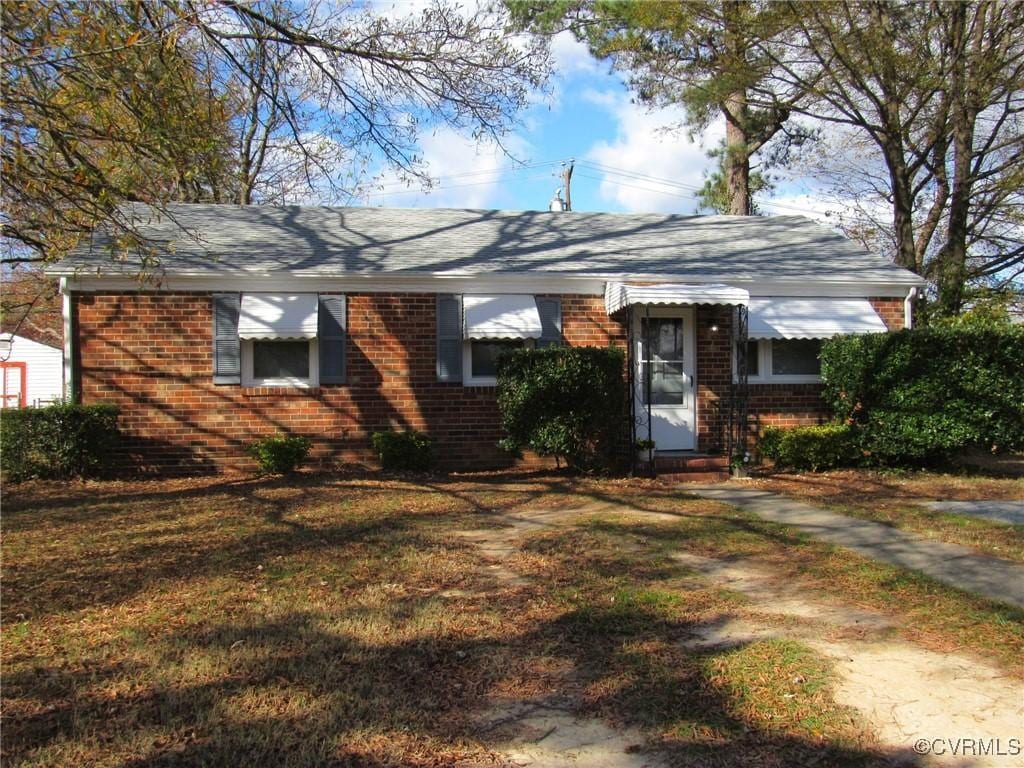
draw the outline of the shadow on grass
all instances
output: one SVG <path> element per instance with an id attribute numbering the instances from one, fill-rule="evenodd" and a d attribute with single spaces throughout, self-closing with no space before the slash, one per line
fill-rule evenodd
<path id="1" fill-rule="evenodd" d="M 549 471 L 453 475 L 448 477 L 411 474 L 406 475 L 361 471 L 340 473 L 302 472 L 284 476 L 246 476 L 182 478 L 127 481 L 53 482 L 35 481 L 9 486 L 5 490 L 4 506 L 5 528 L 12 531 L 36 526 L 40 512 L 45 512 L 50 521 L 65 523 L 85 522 L 123 513 L 125 504 L 141 505 L 158 504 L 152 514 L 166 514 L 159 511 L 161 503 L 180 505 L 224 494 L 236 497 L 241 501 L 251 501 L 258 492 L 282 489 L 299 490 L 308 499 L 328 500 L 334 495 L 361 491 L 380 494 L 396 491 L 405 494 L 447 494 L 483 511 L 494 509 L 479 505 L 474 496 L 459 489 L 464 486 L 499 489 L 513 485 L 521 487 L 510 492 L 523 494 L 524 499 L 533 498 L 541 493 L 568 492 L 574 489 L 574 477 L 554 475 Z"/>
<path id="2" fill-rule="evenodd" d="M 624 661 L 624 641 L 674 641 L 688 635 L 694 626 L 664 618 L 655 607 L 637 604 L 608 611 L 576 610 L 511 639 L 419 638 L 391 644 L 371 644 L 322 628 L 320 618 L 300 611 L 261 624 L 221 624 L 164 638 L 160 646 L 177 657 L 212 655 L 225 660 L 225 673 L 213 681 L 150 686 L 112 699 L 94 685 L 83 691 L 80 681 L 63 677 L 46 692 L 56 703 L 40 716 L 12 719 L 5 730 L 5 753 L 11 757 L 59 755 L 63 743 L 102 736 L 94 758 L 109 752 L 131 755 L 119 763 L 126 766 L 347 765 L 415 765 L 494 764 L 490 746 L 482 738 L 480 725 L 489 690 L 506 675 L 508 657 L 542 647 L 572 662 L 581 686 L 598 686 L 607 679 L 629 681 L 590 698 L 580 713 L 644 728 L 652 737 L 649 747 L 676 765 L 759 766 L 821 765 L 826 766 L 915 765 L 909 755 L 893 755 L 769 729 L 740 715 L 731 697 L 706 677 L 705 664 L 712 652 L 693 654 L 679 664 L 669 665 L 635 651 Z M 38 670 L 33 676 L 15 675 L 8 682 L 7 696 L 16 696 L 49 670 Z"/>
<path id="3" fill-rule="evenodd" d="M 61 538 L 69 545 L 61 558 L 41 558 L 25 563 L 18 555 L 6 558 L 4 615 L 38 617 L 58 612 L 116 604 L 165 581 L 240 573 L 255 568 L 268 560 L 342 548 L 355 543 L 413 547 L 421 530 L 453 523 L 466 514 L 493 514 L 534 500 L 546 493 L 569 490 L 561 481 L 535 482 L 518 491 L 504 491 L 484 505 L 454 482 L 420 482 L 384 477 L 379 481 L 354 481 L 315 475 L 298 476 L 233 479 L 181 488 L 172 483 L 170 490 L 148 491 L 149 482 L 134 483 L 123 493 L 103 494 L 106 483 L 82 487 L 82 493 L 37 499 L 33 504 L 27 495 L 9 509 L 5 498 L 4 529 L 9 537 L 41 528 L 61 530 Z M 315 520 L 295 519 L 296 510 L 315 508 Z M 425 497 L 433 500 L 434 512 L 417 509 Z M 198 511 L 207 518 L 188 519 Z M 484 481 L 500 486 L 505 480 Z"/>
<path id="4" fill-rule="evenodd" d="M 27 563 L 17 555 L 6 557 L 4 615 L 39 618 L 48 614 L 117 604 L 151 588 L 183 578 L 212 577 L 251 571 L 271 559 L 298 556 L 359 544 L 395 547 L 415 545 L 425 529 L 452 525 L 466 515 L 480 516 L 475 525 L 501 525 L 504 512 L 573 495 L 585 502 L 604 502 L 622 509 L 666 515 L 695 523 L 693 536 L 710 540 L 739 532 L 788 545 L 800 541 L 800 535 L 737 516 L 722 518 L 680 511 L 670 512 L 639 500 L 635 494 L 611 495 L 592 487 L 580 488 L 569 479 L 537 477 L 509 491 L 508 477 L 475 478 L 470 489 L 465 482 L 386 479 L 370 481 L 309 475 L 284 478 L 257 478 L 226 480 L 173 490 L 148 492 L 149 482 L 134 484 L 121 494 L 101 495 L 105 484 L 89 487 L 91 494 L 44 498 L 33 509 L 25 499 L 10 513 L 5 505 L 4 532 L 9 536 L 33 530 L 41 524 L 61 529 L 63 556 L 38 558 Z M 630 528 L 654 539 L 678 540 L 678 535 L 655 525 L 607 526 L 620 534 Z M 648 492 L 670 500 L 679 499 L 678 493 L 648 488 Z M 313 519 L 296 518 L 296 510 L 315 508 Z M 431 499 L 432 508 L 409 510 Z M 188 518 L 198 512 L 206 517 Z"/>
<path id="5" fill-rule="evenodd" d="M 5 642 L 3 753 L 10 764 L 114 764 L 126 766 L 347 765 L 499 765 L 481 723 L 496 694 L 530 676 L 532 660 L 551 657 L 572 673 L 560 685 L 581 715 L 641 727 L 672 765 L 890 765 L 892 757 L 861 746 L 788 732 L 744 715 L 731 694 L 707 677 L 708 652 L 682 649 L 707 615 L 696 594 L 668 598 L 643 586 L 682 572 L 658 560 L 643 568 L 613 550 L 627 537 L 679 536 L 679 532 L 596 521 L 592 531 L 609 536 L 606 552 L 588 551 L 586 537 L 579 541 L 577 560 L 535 543 L 533 552 L 554 558 L 563 575 L 516 590 L 440 599 L 435 575 L 401 571 L 402 556 L 425 556 L 420 568 L 431 568 L 430 554 L 460 551 L 449 563 L 481 569 L 478 553 L 449 539 L 450 527 L 473 515 L 475 522 L 501 523 L 501 512 L 575 489 L 569 481 L 537 479 L 520 492 L 500 490 L 501 478 L 468 491 L 463 483 L 435 481 L 417 486 L 398 480 L 333 484 L 301 479 L 217 483 L 190 491 L 189 503 L 203 511 L 215 495 L 248 524 L 215 537 L 218 519 L 198 516 L 199 536 L 180 531 L 148 542 L 145 527 L 125 545 L 105 553 L 75 552 L 60 560 L 40 558 L 6 573 L 4 614 L 11 615 L 21 606 L 41 617 L 64 610 L 111 607 L 173 579 L 181 583 L 222 575 L 230 598 L 211 613 L 193 612 L 171 589 L 153 596 L 154 608 L 91 611 L 89 621 L 107 624 L 108 634 L 94 639 L 88 626 L 73 625 L 53 640 L 36 638 L 13 654 Z M 301 607 L 302 588 L 259 599 L 254 567 L 292 557 L 301 570 L 361 561 L 359 572 L 346 572 L 329 599 Z M 689 521 L 711 538 L 741 531 L 764 538 L 767 531 L 742 519 L 679 512 L 676 519 Z M 105 524 L 54 509 L 40 513 L 62 537 L 73 536 L 76 526 Z M 359 497 L 356 507 L 291 520 L 299 503 L 344 504 L 347 494 Z M 393 497 L 403 492 L 414 502 L 433 497 L 438 505 L 409 511 Z M 620 497 L 590 487 L 579 492 L 588 500 L 623 503 Z M 150 512 L 137 493 L 122 499 L 141 520 Z M 618 575 L 632 581 L 609 601 L 604 590 Z M 146 497 L 159 515 L 168 496 L 157 493 Z M 154 612 L 158 609 L 183 620 L 165 624 Z M 387 593 L 388 582 L 405 580 L 402 590 Z M 665 511 L 635 500 L 633 510 Z"/>

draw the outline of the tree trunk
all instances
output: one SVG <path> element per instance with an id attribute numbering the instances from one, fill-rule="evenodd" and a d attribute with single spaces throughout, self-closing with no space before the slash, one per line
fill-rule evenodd
<path id="1" fill-rule="evenodd" d="M 727 99 L 724 111 L 726 119 L 726 142 L 724 170 L 726 177 L 726 186 L 729 197 L 729 215 L 751 216 L 750 183 L 750 160 L 748 146 L 748 137 L 746 129 L 746 95 L 741 93 L 732 95 Z"/>
<path id="2" fill-rule="evenodd" d="M 951 72 L 952 97 L 950 115 L 953 152 L 953 175 L 950 198 L 946 240 L 938 256 L 937 289 L 939 311 L 946 316 L 959 313 L 963 306 L 967 277 L 967 244 L 975 128 L 977 114 L 973 102 L 973 89 L 967 69 L 968 49 L 969 43 L 966 38 L 966 5 L 954 4 L 950 14 L 950 36 L 953 52 Z M 985 7 L 977 11 L 975 34 L 980 35 L 984 28 Z"/>
<path id="3" fill-rule="evenodd" d="M 892 192 L 893 218 L 895 249 L 895 260 L 898 265 L 921 275 L 923 265 L 918 263 L 913 216 L 913 198 L 912 189 L 913 181 L 910 177 L 902 144 L 895 136 L 891 135 L 884 138 L 882 148 L 887 160 Z"/>
<path id="4" fill-rule="evenodd" d="M 729 197 L 729 211 L 731 215 L 747 216 L 751 215 L 749 128 L 748 100 L 746 90 L 737 90 L 727 96 L 722 107 L 726 122 L 726 141 L 724 170 L 726 178 L 726 187 Z M 722 18 L 725 29 L 724 39 L 725 56 L 734 63 L 746 59 L 745 44 L 740 33 L 740 17 L 747 3 L 728 1 L 722 5 Z"/>

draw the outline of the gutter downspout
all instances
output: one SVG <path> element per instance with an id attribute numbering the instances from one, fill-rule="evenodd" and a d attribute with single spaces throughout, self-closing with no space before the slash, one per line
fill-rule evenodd
<path id="1" fill-rule="evenodd" d="M 630 475 L 635 477 L 637 469 L 637 453 L 636 449 L 637 433 L 637 416 L 636 412 L 637 386 L 637 373 L 636 368 L 639 364 L 636 353 L 637 337 L 634 327 L 634 317 L 636 313 L 630 305 L 627 309 L 627 376 L 629 396 L 630 442 Z"/>
<path id="2" fill-rule="evenodd" d="M 910 329 L 913 327 L 913 306 L 918 294 L 918 287 L 915 286 L 910 288 L 904 302 L 904 329 Z"/>
<path id="3" fill-rule="evenodd" d="M 644 334 L 644 345 L 640 364 L 644 367 L 646 361 L 646 374 L 644 378 L 647 419 L 647 441 L 653 441 L 652 406 L 651 400 L 652 396 L 652 388 L 653 364 L 651 356 L 651 337 L 650 310 L 651 306 L 648 302 L 645 306 L 645 320 L 646 330 Z M 651 452 L 650 477 L 656 476 L 656 471 L 653 451 Z"/>
<path id="4" fill-rule="evenodd" d="M 62 297 L 63 343 L 62 390 L 65 400 L 71 403 L 75 402 L 73 361 L 73 345 L 72 296 L 67 277 L 60 277 L 60 290 Z"/>

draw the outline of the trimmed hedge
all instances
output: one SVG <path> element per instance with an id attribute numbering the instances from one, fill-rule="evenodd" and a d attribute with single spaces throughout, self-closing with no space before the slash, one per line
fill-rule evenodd
<path id="1" fill-rule="evenodd" d="M 312 445 L 311 441 L 307 438 L 299 436 L 278 435 L 261 438 L 248 446 L 247 453 L 256 460 L 264 474 L 288 474 L 295 471 L 307 457 Z"/>
<path id="2" fill-rule="evenodd" d="M 433 450 L 431 437 L 422 432 L 411 430 L 403 432 L 376 432 L 371 435 L 371 444 L 378 455 L 382 466 L 386 470 L 411 471 L 428 471 L 433 465 Z"/>
<path id="3" fill-rule="evenodd" d="M 869 463 L 919 466 L 944 462 L 968 448 L 982 448 L 993 451 L 1024 448 L 1024 327 L 935 327 L 872 335 L 838 337 L 825 343 L 822 350 L 823 396 L 840 421 L 854 426 L 858 446 Z"/>
<path id="4" fill-rule="evenodd" d="M 118 408 L 110 405 L 82 405 L 61 403 L 40 408 L 14 409 L 4 410 L 0 416 L 0 467 L 6 480 L 17 481 L 34 477 L 50 479 L 61 479 L 96 476 L 102 473 L 104 463 L 120 438 L 117 426 Z"/>
<path id="5" fill-rule="evenodd" d="M 763 429 L 758 446 L 762 455 L 775 461 L 777 467 L 816 471 L 855 464 L 860 456 L 855 430 L 849 425 L 830 424 L 826 425 L 783 428 L 769 426 Z"/>
<path id="6" fill-rule="evenodd" d="M 501 425 L 507 436 L 500 445 L 515 454 L 527 447 L 541 455 L 552 455 L 564 459 L 573 468 L 587 470 L 609 465 L 625 410 L 626 394 L 623 351 L 615 348 L 580 347 L 551 347 L 537 350 L 520 350 L 501 356 L 498 361 L 497 386 Z"/>

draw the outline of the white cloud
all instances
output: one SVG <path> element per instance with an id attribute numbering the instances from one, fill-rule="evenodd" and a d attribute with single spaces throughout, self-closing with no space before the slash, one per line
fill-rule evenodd
<path id="1" fill-rule="evenodd" d="M 603 65 L 591 56 L 586 45 L 576 40 L 570 32 L 564 31 L 552 37 L 549 42 L 549 49 L 551 65 L 551 74 L 545 88 L 535 91 L 530 98 L 532 104 L 543 107 L 552 112 L 561 112 L 566 90 L 572 87 L 572 83 L 584 78 L 600 77 L 604 71 Z"/>
<path id="2" fill-rule="evenodd" d="M 419 16 L 426 10 L 434 5 L 434 0 L 381 0 L 367 4 L 367 8 L 376 16 L 394 19 L 402 19 L 415 16 Z"/>
<path id="3" fill-rule="evenodd" d="M 838 200 L 826 198 L 819 192 L 810 192 L 782 191 L 781 195 L 777 193 L 770 198 L 764 198 L 762 202 L 766 213 L 770 215 L 803 215 L 829 226 L 837 226 L 837 215 L 847 206 Z"/>
<path id="4" fill-rule="evenodd" d="M 586 169 L 586 173 L 600 173 L 599 194 L 601 198 L 632 212 L 692 212 L 696 209 L 695 190 L 703 184 L 705 172 L 715 164 L 707 155 L 708 150 L 715 147 L 724 134 L 724 123 L 716 122 L 696 141 L 690 139 L 684 129 L 665 131 L 666 126 L 679 124 L 684 116 L 682 109 L 669 108 L 652 111 L 631 101 L 628 95 L 607 91 L 588 90 L 581 95 L 584 99 L 607 110 L 618 124 L 615 139 L 598 141 L 586 151 L 584 160 L 601 165 L 606 170 Z M 617 174 L 606 169 L 615 169 L 629 175 Z M 655 178 L 673 182 L 669 184 L 656 182 Z"/>
<path id="5" fill-rule="evenodd" d="M 609 90 L 601 90 L 591 87 L 587 87 L 581 92 L 580 97 L 583 101 L 602 107 L 610 111 L 615 111 L 623 101 L 622 95 L 616 92 Z"/>
<path id="6" fill-rule="evenodd" d="M 765 212 L 770 215 L 803 215 L 834 228 L 857 223 L 866 224 L 872 222 L 882 225 L 889 225 L 892 217 L 892 206 L 881 196 L 864 194 L 854 195 L 848 192 L 830 188 L 826 185 L 801 183 L 797 180 L 782 180 L 772 197 L 762 199 Z"/>
<path id="7" fill-rule="evenodd" d="M 442 127 L 420 138 L 419 145 L 426 170 L 437 183 L 434 189 L 425 192 L 415 185 L 408 187 L 392 172 L 384 172 L 375 186 L 364 198 L 364 204 L 373 206 L 398 207 L 436 207 L 481 208 L 493 207 L 501 190 L 505 170 L 515 162 L 493 141 L 479 141 L 461 134 L 449 127 Z M 531 147 L 520 136 L 512 135 L 504 138 L 505 148 L 516 158 L 526 157 Z"/>
<path id="8" fill-rule="evenodd" d="M 598 74 L 601 70 L 601 65 L 590 53 L 586 45 L 578 41 L 569 31 L 563 31 L 551 38 L 551 54 L 556 76 L 564 76 L 576 74 Z"/>

